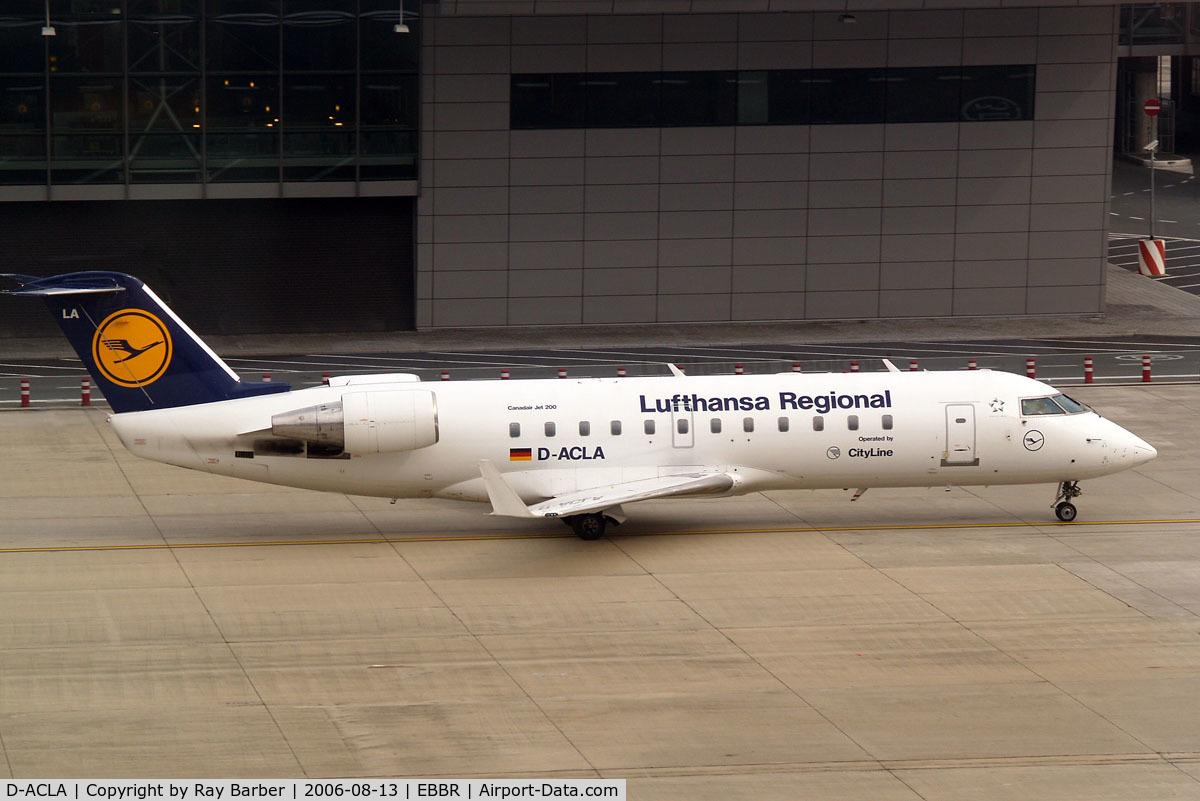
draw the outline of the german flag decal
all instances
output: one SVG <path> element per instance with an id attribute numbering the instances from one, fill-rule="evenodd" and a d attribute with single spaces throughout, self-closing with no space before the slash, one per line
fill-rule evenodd
<path id="1" fill-rule="evenodd" d="M 510 461 L 531 461 L 532 459 L 531 448 L 510 448 Z"/>

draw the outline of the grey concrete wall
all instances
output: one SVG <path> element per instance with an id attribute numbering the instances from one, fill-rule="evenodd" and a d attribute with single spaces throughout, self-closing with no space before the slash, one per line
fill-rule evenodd
<path id="1" fill-rule="evenodd" d="M 1092 313 L 1102 310 L 1115 77 L 1116 13 L 1115 7 L 856 12 L 857 24 L 841 24 L 836 13 L 430 17 L 425 20 L 421 184 L 418 206 L 418 327 Z M 507 110 L 512 72 L 941 66 L 1037 63 L 1036 120 L 1023 122 L 509 131 Z"/>

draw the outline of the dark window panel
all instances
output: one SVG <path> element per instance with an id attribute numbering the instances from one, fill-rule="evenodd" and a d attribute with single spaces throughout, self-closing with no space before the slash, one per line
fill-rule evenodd
<path id="1" fill-rule="evenodd" d="M 406 34 L 396 34 L 393 29 L 400 18 L 399 3 L 392 0 L 360 0 L 360 64 L 363 71 L 385 70 L 416 71 L 418 67 L 418 53 L 420 20 L 417 15 L 411 11 L 404 13 L 404 22 L 409 28 L 410 32 Z"/>
<path id="2" fill-rule="evenodd" d="M 210 130 L 278 129 L 280 112 L 278 79 L 272 75 L 251 74 L 247 75 L 210 75 L 207 84 L 207 119 Z"/>
<path id="3" fill-rule="evenodd" d="M 161 76 L 131 76 L 129 83 L 130 88 L 128 114 L 131 135 L 151 131 L 199 132 L 201 125 L 201 89 L 199 77 Z"/>
<path id="4" fill-rule="evenodd" d="M 183 132 L 136 135 L 131 134 L 129 166 L 130 181 L 134 183 L 193 183 L 201 181 L 201 141 L 199 130 L 192 133 Z"/>
<path id="5" fill-rule="evenodd" d="M 707 71 L 703 72 L 663 72 L 655 79 L 660 83 L 661 126 L 718 126 L 735 124 L 737 120 L 737 73 L 732 71 Z"/>
<path id="6" fill-rule="evenodd" d="M 884 121 L 884 104 L 886 93 L 886 71 L 882 69 L 843 69 L 839 70 L 815 70 L 811 72 L 811 124 L 857 124 L 878 123 Z"/>
<path id="7" fill-rule="evenodd" d="M 46 140 L 44 134 L 29 135 L 15 134 L 7 132 L 0 134 L 0 185 L 41 184 L 46 183 Z"/>
<path id="8" fill-rule="evenodd" d="M 0 80 L 0 129 L 6 133 L 45 131 L 45 92 L 43 80 L 39 77 L 29 76 L 25 77 L 3 76 Z"/>
<path id="9" fill-rule="evenodd" d="M 642 127 L 659 125 L 660 91 L 659 73 L 634 72 L 630 73 L 591 73 L 581 76 L 587 99 L 587 126 L 592 127 Z"/>
<path id="10" fill-rule="evenodd" d="M 279 145 L 279 135 L 276 129 L 239 133 L 210 131 L 207 135 L 208 179 L 213 182 L 265 181 L 278 181 L 280 168 Z"/>
<path id="11" fill-rule="evenodd" d="M 119 183 L 124 182 L 122 136 L 97 132 L 85 134 L 54 135 L 51 140 L 51 179 L 53 183 L 70 184 Z"/>
<path id="12" fill-rule="evenodd" d="M 1034 93 L 1036 72 L 1034 66 L 984 66 L 984 67 L 963 67 L 962 92 L 960 96 L 962 121 L 974 121 L 1030 120 L 1034 118 Z"/>
<path id="13" fill-rule="evenodd" d="M 376 75 L 362 76 L 360 122 L 364 128 L 369 126 L 392 127 L 415 129 L 417 124 L 418 98 L 417 76 L 411 74 L 389 75 Z"/>
<path id="14" fill-rule="evenodd" d="M 79 73 L 122 73 L 123 45 L 125 19 L 121 12 L 122 3 L 102 2 L 95 0 L 53 0 L 50 4 L 51 21 L 56 30 L 56 36 L 48 38 L 51 72 L 66 74 Z M 31 32 L 40 33 L 40 27 Z"/>
<path id="15" fill-rule="evenodd" d="M 51 119 L 51 130 L 55 133 L 77 133 L 96 131 L 116 132 L 122 130 L 123 106 L 120 92 L 121 78 L 97 76 L 92 78 L 70 77 L 52 77 L 50 85 Z"/>
<path id="16" fill-rule="evenodd" d="M 283 158 L 284 180 L 312 181 L 317 180 L 354 180 L 355 136 L 354 131 L 334 130 L 296 132 L 289 128 L 283 133 Z"/>
<path id="17" fill-rule="evenodd" d="M 45 59 L 45 40 L 39 35 L 45 19 L 43 2 L 39 0 L 5 0 L 0 11 L 0 73 L 12 75 L 21 73 L 42 75 Z"/>
<path id="18" fill-rule="evenodd" d="M 960 107 L 959 97 L 963 79 L 961 67 L 935 68 L 889 69 L 887 74 L 886 117 L 887 122 L 899 123 L 918 122 L 952 122 L 958 120 Z"/>
<path id="19" fill-rule="evenodd" d="M 313 129 L 334 131 L 354 126 L 355 117 L 355 92 L 353 75 L 292 75 L 285 72 L 283 97 L 285 113 L 284 123 L 288 130 Z"/>
<path id="20" fill-rule="evenodd" d="M 513 74 L 511 82 L 510 105 L 511 127 L 516 129 L 535 128 L 576 128 L 586 126 L 586 108 L 585 75 L 572 73 L 537 75 Z"/>
<path id="21" fill-rule="evenodd" d="M 810 72 L 806 70 L 772 70 L 767 73 L 768 116 L 766 121 L 772 124 L 807 124 L 810 120 L 810 107 L 812 88 Z"/>
<path id="22" fill-rule="evenodd" d="M 743 71 L 736 73 L 737 77 L 737 122 L 742 125 L 756 125 L 767 124 L 770 120 L 769 112 L 770 108 L 769 73 L 765 71 Z M 807 100 L 803 111 L 807 112 Z"/>
<path id="23" fill-rule="evenodd" d="M 275 71 L 279 69 L 280 0 L 210 0 L 208 8 L 206 53 L 209 70 L 238 72 L 261 71 Z"/>
<path id="24" fill-rule="evenodd" d="M 356 61 L 355 28 L 356 21 L 352 4 L 330 2 L 326 0 L 287 0 L 284 8 L 282 37 L 283 41 L 283 70 L 293 72 L 354 70 Z"/>
<path id="25" fill-rule="evenodd" d="M 172 3 L 161 0 L 129 0 L 128 45 L 128 68 L 131 73 L 199 72 L 201 68 L 201 43 L 200 0 L 178 0 Z"/>

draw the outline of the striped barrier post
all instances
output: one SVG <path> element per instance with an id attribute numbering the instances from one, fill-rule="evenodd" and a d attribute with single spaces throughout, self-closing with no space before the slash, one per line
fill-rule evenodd
<path id="1" fill-rule="evenodd" d="M 1151 355 L 1143 355 L 1142 360 L 1142 381 L 1147 383 L 1151 382 Z"/>
<path id="2" fill-rule="evenodd" d="M 20 382 L 20 405 L 22 408 L 26 408 L 30 407 L 30 381 L 26 378 L 22 378 Z"/>
<path id="3" fill-rule="evenodd" d="M 330 382 L 331 374 L 329 373 L 322 373 L 322 385 L 328 386 Z"/>
<path id="4" fill-rule="evenodd" d="M 1149 277 L 1165 277 L 1165 241 L 1161 239 L 1147 239 L 1138 241 L 1139 250 L 1138 257 L 1139 271 L 1141 275 Z"/>
<path id="5" fill-rule="evenodd" d="M 735 364 L 734 371 L 734 375 L 744 375 L 744 366 L 741 364 Z"/>
<path id="6" fill-rule="evenodd" d="M 565 367 L 559 367 L 558 370 L 558 379 L 565 379 L 568 377 L 567 370 Z"/>
<path id="7" fill-rule="evenodd" d="M 445 381 L 450 381 L 450 374 L 448 370 L 442 370 L 440 376 L 440 380 Z"/>
<path id="8" fill-rule="evenodd" d="M 968 360 L 968 364 L 967 369 L 970 370 L 978 370 L 976 359 L 972 358 Z"/>
<path id="9" fill-rule="evenodd" d="M 797 373 L 802 373 L 802 368 L 800 362 L 793 362 L 792 367 L 792 372 Z"/>
<path id="10" fill-rule="evenodd" d="M 909 365 L 909 371 L 919 371 L 919 364 L 917 359 L 911 359 Z"/>
<path id="11" fill-rule="evenodd" d="M 91 405 L 91 397 L 90 380 L 87 378 L 83 378 L 81 382 L 81 406 L 88 407 Z"/>
<path id="12" fill-rule="evenodd" d="M 271 382 L 271 374 L 267 373 L 263 373 L 265 374 L 262 374 L 262 382 L 266 383 Z"/>
<path id="13" fill-rule="evenodd" d="M 1094 383 L 1094 376 L 1093 359 L 1090 355 L 1084 358 L 1084 384 L 1090 384 Z"/>
<path id="14" fill-rule="evenodd" d="M 860 371 L 859 361 L 852 361 L 850 365 L 850 372 L 856 373 Z"/>
<path id="15" fill-rule="evenodd" d="M 627 377 L 627 372 L 626 367 L 620 365 L 617 369 L 617 377 Z"/>
<path id="16" fill-rule="evenodd" d="M 500 372 L 500 376 L 501 380 L 507 380 L 511 377 L 508 369 L 502 369 Z"/>
<path id="17" fill-rule="evenodd" d="M 1026 362 L 1026 376 L 1031 379 L 1036 378 L 1036 363 L 1034 357 L 1027 357 Z"/>

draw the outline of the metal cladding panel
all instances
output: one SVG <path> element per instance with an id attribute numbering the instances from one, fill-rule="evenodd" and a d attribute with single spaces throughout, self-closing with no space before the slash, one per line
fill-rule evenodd
<path id="1" fill-rule="evenodd" d="M 143 279 L 195 332 L 224 334 L 402 330 L 414 327 L 413 199 L 406 197 L 6 203 L 0 216 L 0 262 L 8 271 L 45 276 L 81 270 L 117 270 Z M 0 312 L 0 337 L 38 337 L 55 335 L 55 323 L 39 305 L 9 301 Z"/>

